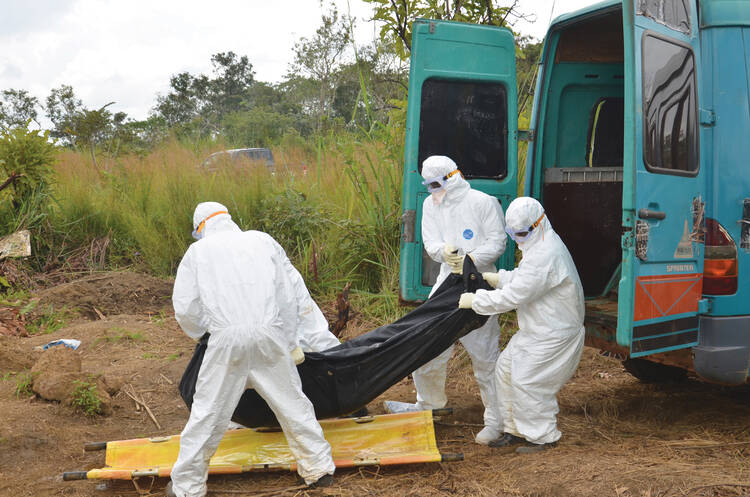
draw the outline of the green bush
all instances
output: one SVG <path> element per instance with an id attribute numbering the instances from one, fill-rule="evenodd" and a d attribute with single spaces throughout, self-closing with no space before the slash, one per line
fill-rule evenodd
<path id="1" fill-rule="evenodd" d="M 32 389 L 33 381 L 33 377 L 32 373 L 28 372 L 23 372 L 16 375 L 16 385 L 15 394 L 17 398 L 24 397 L 29 397 L 35 395 Z"/>
<path id="2" fill-rule="evenodd" d="M 314 203 L 307 200 L 306 196 L 288 187 L 281 193 L 262 199 L 256 228 L 269 234 L 284 248 L 290 258 L 297 258 L 302 252 L 302 244 L 318 235 L 324 223 L 323 216 L 318 207 Z"/>
<path id="3" fill-rule="evenodd" d="M 96 384 L 92 377 L 90 381 L 74 380 L 75 389 L 72 395 L 71 405 L 76 409 L 88 416 L 93 416 L 102 413 L 102 408 L 101 401 L 98 395 Z"/>
<path id="4" fill-rule="evenodd" d="M 49 141 L 49 131 L 40 132 L 29 130 L 25 127 L 20 127 L 0 133 L 0 178 L 0 184 L 13 175 L 17 177 L 0 195 L 5 194 L 10 197 L 12 205 L 16 209 L 29 200 L 32 195 L 44 194 L 48 190 L 55 161 L 55 145 Z"/>

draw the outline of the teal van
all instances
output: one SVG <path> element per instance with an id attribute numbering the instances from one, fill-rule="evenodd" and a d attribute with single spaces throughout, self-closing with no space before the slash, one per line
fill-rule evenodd
<path id="1" fill-rule="evenodd" d="M 413 30 L 405 151 L 400 280 L 400 298 L 405 301 L 424 301 L 437 273 L 437 265 L 423 251 L 420 233 L 421 205 L 428 193 L 421 184 L 420 163 L 431 154 L 452 156 L 473 187 L 497 197 L 505 209 L 516 195 L 518 139 L 529 140 L 523 183 L 525 195 L 540 199 L 551 222 L 568 247 L 577 266 L 587 299 L 586 314 L 587 344 L 622 358 L 627 369 L 641 379 L 655 381 L 692 371 L 708 381 L 726 384 L 746 383 L 750 367 L 750 59 L 750 2 L 739 0 L 628 0 L 606 1 L 556 19 L 549 28 L 539 65 L 530 130 L 518 131 L 514 37 L 508 29 L 446 21 L 418 20 Z M 497 266 L 512 269 L 514 249 L 511 243 Z"/>

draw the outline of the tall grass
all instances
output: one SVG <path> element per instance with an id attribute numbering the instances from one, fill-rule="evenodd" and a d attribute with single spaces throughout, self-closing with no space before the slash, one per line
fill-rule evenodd
<path id="1" fill-rule="evenodd" d="M 383 316 L 396 314 L 401 180 L 401 148 L 386 146 L 387 128 L 377 133 L 337 134 L 317 138 L 313 144 L 299 140 L 284 140 L 273 150 L 277 164 L 274 175 L 263 167 L 225 167 L 212 173 L 197 166 L 213 150 L 170 142 L 142 157 L 134 156 L 123 157 L 108 165 L 106 172 L 99 173 L 86 155 L 67 151 L 60 154 L 53 194 L 56 202 L 48 218 L 62 243 L 72 247 L 85 245 L 98 238 L 109 238 L 107 265 L 111 267 L 131 266 L 162 276 L 171 276 L 191 241 L 192 213 L 198 202 L 210 200 L 224 203 L 241 228 L 263 230 L 278 240 L 301 272 L 313 292 L 319 295 L 333 294 L 349 282 L 356 297 L 375 304 Z"/>

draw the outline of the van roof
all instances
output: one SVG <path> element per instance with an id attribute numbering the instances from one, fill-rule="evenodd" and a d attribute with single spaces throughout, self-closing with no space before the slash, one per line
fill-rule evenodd
<path id="1" fill-rule="evenodd" d="M 748 7 L 747 2 L 739 0 L 700 0 L 700 18 L 701 28 L 716 26 L 746 26 L 750 25 L 750 10 Z"/>
<path id="2" fill-rule="evenodd" d="M 551 22 L 549 30 L 559 24 L 565 23 L 575 18 L 582 17 L 594 12 L 611 8 L 615 6 L 621 6 L 623 0 L 605 0 L 572 12 L 566 13 L 558 16 Z"/>

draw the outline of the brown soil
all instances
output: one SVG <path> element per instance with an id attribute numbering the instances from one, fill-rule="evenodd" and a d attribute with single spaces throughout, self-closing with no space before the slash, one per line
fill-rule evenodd
<path id="1" fill-rule="evenodd" d="M 559 422 L 563 435 L 558 448 L 526 456 L 473 444 L 473 436 L 480 428 L 482 407 L 467 355 L 458 346 L 449 370 L 447 390 L 455 415 L 441 419 L 435 426 L 440 451 L 465 454 L 462 462 L 339 470 L 332 488 L 303 492 L 295 488 L 295 476 L 284 472 L 209 477 L 209 495 L 231 495 L 424 496 L 525 496 L 706 497 L 750 495 L 750 389 L 718 387 L 692 380 L 672 385 L 643 385 L 627 374 L 619 363 L 587 348 L 576 376 L 561 390 Z M 96 496 L 137 495 L 131 482 L 61 481 L 61 473 L 104 466 L 103 452 L 82 452 L 83 442 L 178 434 L 189 416 L 176 389 L 194 345 L 179 329 L 168 308 L 161 314 L 156 302 L 167 303 L 172 284 L 137 275 L 118 272 L 73 288 L 88 288 L 88 293 L 51 288 L 41 293 L 58 304 L 78 308 L 84 293 L 106 318 L 82 319 L 52 334 L 24 338 L 0 336 L 0 492 L 0 496 Z M 88 418 L 68 405 L 36 398 L 16 397 L 16 371 L 28 371 L 42 354 L 33 348 L 58 338 L 76 338 L 83 342 L 78 352 L 83 372 L 105 376 L 119 386 L 113 390 L 111 415 Z M 406 378 L 368 406 L 372 413 L 382 413 L 383 399 L 414 401 L 413 382 Z M 123 392 L 131 387 L 149 406 L 162 429 Z M 166 479 L 154 481 L 151 495 L 161 495 Z M 359 325 L 346 336 L 364 330 Z"/>
<path id="2" fill-rule="evenodd" d="M 97 274 L 42 290 L 39 294 L 39 308 L 50 306 L 57 310 L 63 308 L 75 311 L 93 319 L 116 314 L 133 314 L 144 315 L 155 314 L 168 305 L 172 290 L 172 282 L 159 279 L 148 275 L 130 272 L 114 272 L 110 273 Z"/>

